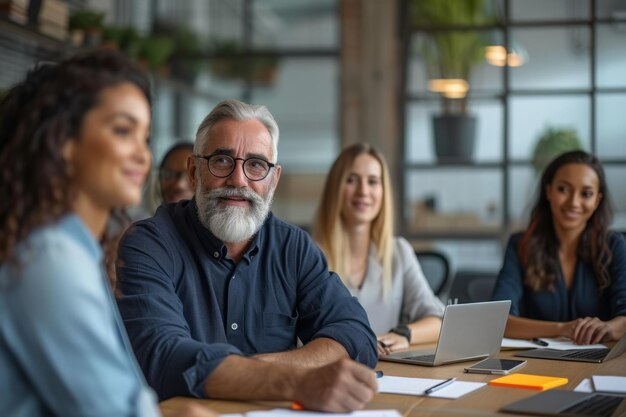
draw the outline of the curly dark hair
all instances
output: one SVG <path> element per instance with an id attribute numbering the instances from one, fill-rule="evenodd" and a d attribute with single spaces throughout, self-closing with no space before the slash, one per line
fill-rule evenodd
<path id="1" fill-rule="evenodd" d="M 0 263 L 10 262 L 18 266 L 15 249 L 34 229 L 53 222 L 70 211 L 74 196 L 71 190 L 67 164 L 62 154 L 65 143 L 79 136 L 85 115 L 98 104 L 102 90 L 125 83 L 132 83 L 140 89 L 150 104 L 150 84 L 142 70 L 127 58 L 115 51 L 101 49 L 77 55 L 57 64 L 48 63 L 39 65 L 28 73 L 25 79 L 10 89 L 0 103 L 0 208 Z M 115 281 L 113 263 L 116 247 L 116 238 L 107 235 L 102 238 L 109 275 L 113 286 Z"/>
<path id="2" fill-rule="evenodd" d="M 600 290 L 606 289 L 610 284 L 611 278 L 609 269 L 612 259 L 612 255 L 609 245 L 610 233 L 609 229 L 613 216 L 613 211 L 604 171 L 600 163 L 596 157 L 585 152 L 577 150 L 562 154 L 552 161 L 545 170 L 541 178 L 537 191 L 538 197 L 532 211 L 528 228 L 522 235 L 518 248 L 518 255 L 526 272 L 524 283 L 531 288 L 536 291 L 554 288 L 555 281 L 560 267 L 558 252 L 559 244 L 555 231 L 549 202 L 546 195 L 547 186 L 552 182 L 558 170 L 563 166 L 569 164 L 585 164 L 594 170 L 598 177 L 599 183 L 599 191 L 602 195 L 598 207 L 589 219 L 583 232 L 577 250 L 577 256 L 586 263 L 591 264 Z"/>

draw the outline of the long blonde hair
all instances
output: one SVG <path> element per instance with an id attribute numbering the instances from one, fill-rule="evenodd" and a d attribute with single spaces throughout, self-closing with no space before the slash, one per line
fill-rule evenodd
<path id="1" fill-rule="evenodd" d="M 375 158 L 381 165 L 381 178 L 383 189 L 383 199 L 380 211 L 373 221 L 370 230 L 370 238 L 377 250 L 377 260 L 381 264 L 383 272 L 383 296 L 388 294 L 391 286 L 392 268 L 392 244 L 394 219 L 393 200 L 388 167 L 382 154 L 367 143 L 357 143 L 346 148 L 342 151 L 333 164 L 326 179 L 320 205 L 315 218 L 312 235 L 328 259 L 330 269 L 338 273 L 344 283 L 348 285 L 348 278 L 350 270 L 350 254 L 347 234 L 341 213 L 344 198 L 343 189 L 346 185 L 348 174 L 354 162 L 360 155 L 367 154 Z"/>

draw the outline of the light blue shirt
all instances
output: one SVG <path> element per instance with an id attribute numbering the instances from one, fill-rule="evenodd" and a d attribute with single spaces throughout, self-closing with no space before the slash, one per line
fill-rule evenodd
<path id="1" fill-rule="evenodd" d="M 100 246 L 77 216 L 70 215 L 58 222 L 35 231 L 18 247 L 19 269 L 7 263 L 0 264 L 0 416 L 25 417 L 50 416 L 160 416 L 154 395 L 145 383 L 129 347 L 114 300 L 102 268 L 103 255 Z"/>

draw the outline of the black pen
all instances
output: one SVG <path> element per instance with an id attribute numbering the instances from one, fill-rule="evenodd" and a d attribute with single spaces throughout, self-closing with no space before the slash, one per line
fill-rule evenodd
<path id="1" fill-rule="evenodd" d="M 538 338 L 535 338 L 531 339 L 531 342 L 544 347 L 549 346 L 549 343 L 545 341 Z"/>
<path id="2" fill-rule="evenodd" d="M 456 378 L 452 377 L 454 378 L 449 378 L 442 382 L 432 386 L 424 391 L 424 395 L 428 395 L 441 389 L 446 387 L 456 381 Z"/>

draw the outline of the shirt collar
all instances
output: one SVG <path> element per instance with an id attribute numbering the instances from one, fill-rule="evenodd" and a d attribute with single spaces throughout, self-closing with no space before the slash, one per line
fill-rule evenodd
<path id="1" fill-rule="evenodd" d="M 58 224 L 59 229 L 67 233 L 77 240 L 94 258 L 97 262 L 101 262 L 104 258 L 101 245 L 95 238 L 81 218 L 75 214 L 70 214 L 61 218 Z"/>

